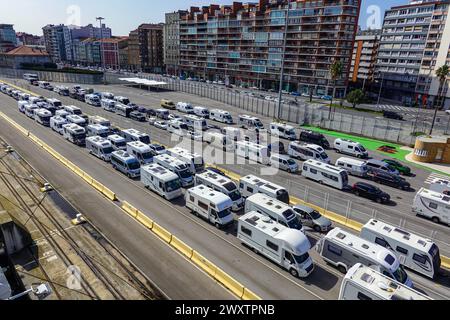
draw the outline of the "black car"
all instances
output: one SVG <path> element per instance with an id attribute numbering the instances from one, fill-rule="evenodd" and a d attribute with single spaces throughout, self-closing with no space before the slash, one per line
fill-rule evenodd
<path id="1" fill-rule="evenodd" d="M 374 182 L 386 185 L 404 190 L 410 190 L 410 183 L 408 182 L 403 178 L 399 176 L 383 172 L 377 171 L 373 171 L 372 178 Z"/>
<path id="2" fill-rule="evenodd" d="M 388 203 L 390 200 L 390 195 L 382 191 L 377 187 L 363 182 L 359 182 L 355 184 L 354 184 L 352 188 L 353 193 L 357 196 L 358 196 L 370 199 L 379 203 Z"/>
<path id="3" fill-rule="evenodd" d="M 146 117 L 145 114 L 142 113 L 137 111 L 132 111 L 134 112 L 131 112 L 129 117 L 131 118 L 129 119 L 135 120 L 141 122 L 142 122 L 146 121 Z"/>
<path id="4" fill-rule="evenodd" d="M 300 141 L 315 144 L 321 146 L 326 149 L 330 149 L 330 144 L 323 134 L 311 131 L 301 131 L 299 139 Z"/>
<path id="5" fill-rule="evenodd" d="M 157 115 L 156 111 L 152 109 L 147 109 L 147 115 L 150 117 L 156 117 Z"/>
<path id="6" fill-rule="evenodd" d="M 403 116 L 393 111 L 383 111 L 383 117 L 390 119 L 401 120 L 403 120 Z"/>

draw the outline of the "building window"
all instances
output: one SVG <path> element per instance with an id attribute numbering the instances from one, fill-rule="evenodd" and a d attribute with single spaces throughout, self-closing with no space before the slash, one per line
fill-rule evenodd
<path id="1" fill-rule="evenodd" d="M 415 149 L 414 152 L 415 155 L 421 157 L 426 157 L 428 156 L 428 152 L 427 150 L 419 149 Z"/>
<path id="2" fill-rule="evenodd" d="M 438 148 L 437 151 L 436 157 L 435 160 L 438 161 L 442 161 L 443 157 L 443 150 L 442 148 Z"/>

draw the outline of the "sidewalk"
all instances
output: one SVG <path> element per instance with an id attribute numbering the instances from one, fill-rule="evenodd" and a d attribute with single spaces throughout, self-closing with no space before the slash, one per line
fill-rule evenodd
<path id="1" fill-rule="evenodd" d="M 412 159 L 413 151 L 413 149 L 409 148 L 407 149 L 411 149 L 411 153 L 407 154 L 405 158 L 407 161 L 415 164 L 426 169 L 431 170 L 435 172 L 450 176 L 450 164 L 427 163 L 424 163 L 416 161 Z"/>

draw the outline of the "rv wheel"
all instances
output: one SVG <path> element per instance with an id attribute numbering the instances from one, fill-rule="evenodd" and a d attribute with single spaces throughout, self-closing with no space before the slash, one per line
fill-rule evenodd
<path id="1" fill-rule="evenodd" d="M 220 224 L 216 222 L 215 224 L 214 224 L 217 229 L 220 229 Z"/>
<path id="2" fill-rule="evenodd" d="M 432 220 L 434 223 L 440 223 L 440 219 L 437 217 L 433 217 Z"/>
<path id="3" fill-rule="evenodd" d="M 289 272 L 290 272 L 291 275 L 297 278 L 298 277 L 298 273 L 297 270 L 296 270 L 292 268 L 291 268 Z"/>
<path id="4" fill-rule="evenodd" d="M 341 273 L 346 274 L 347 273 L 347 269 L 343 266 L 341 264 L 338 268 L 338 269 Z"/>

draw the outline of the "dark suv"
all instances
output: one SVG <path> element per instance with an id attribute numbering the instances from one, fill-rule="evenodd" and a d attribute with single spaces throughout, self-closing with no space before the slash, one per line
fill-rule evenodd
<path id="1" fill-rule="evenodd" d="M 383 111 L 383 117 L 390 119 L 401 120 L 403 120 L 403 116 L 395 112 L 391 111 Z"/>
<path id="2" fill-rule="evenodd" d="M 146 117 L 145 114 L 142 113 L 137 111 L 134 111 L 130 113 L 130 119 L 135 120 L 141 122 L 142 122 L 146 121 Z"/>
<path id="3" fill-rule="evenodd" d="M 410 190 L 410 183 L 408 182 L 403 178 L 396 175 L 391 174 L 383 172 L 381 172 L 377 170 L 372 173 L 372 178 L 374 182 L 386 185 L 404 190 Z"/>
<path id="4" fill-rule="evenodd" d="M 301 131 L 299 139 L 300 141 L 315 144 L 321 146 L 326 149 L 330 149 L 330 144 L 323 134 L 311 131 Z"/>
<path id="5" fill-rule="evenodd" d="M 359 182 L 355 184 L 354 184 L 352 188 L 353 192 L 356 196 L 358 196 L 370 199 L 379 203 L 388 203 L 390 200 L 390 195 L 382 191 L 377 187 L 363 182 Z"/>

